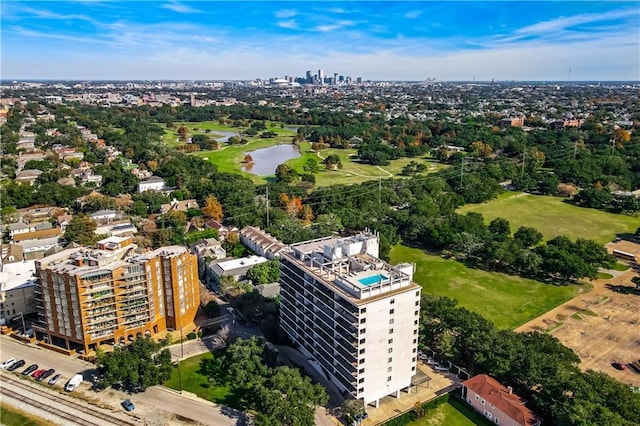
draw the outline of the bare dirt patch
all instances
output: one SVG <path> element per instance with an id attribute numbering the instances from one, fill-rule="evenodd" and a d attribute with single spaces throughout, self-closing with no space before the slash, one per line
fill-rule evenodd
<path id="1" fill-rule="evenodd" d="M 573 299 L 520 327 L 515 331 L 537 331 L 549 333 L 556 337 L 564 344 L 574 350 L 581 360 L 580 367 L 584 370 L 591 369 L 603 372 L 625 383 L 640 387 L 640 375 L 629 368 L 620 371 L 611 364 L 615 362 L 626 364 L 640 358 L 640 295 L 622 294 L 607 288 L 606 284 L 622 285 L 632 287 L 631 278 L 638 275 L 636 271 L 630 270 L 612 279 L 607 279 L 594 281 L 592 290 Z"/>

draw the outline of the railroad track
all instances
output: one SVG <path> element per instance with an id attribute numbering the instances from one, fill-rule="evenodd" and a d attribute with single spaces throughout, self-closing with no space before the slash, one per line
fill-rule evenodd
<path id="1" fill-rule="evenodd" d="M 142 421 L 136 421 L 114 416 L 86 406 L 81 404 L 75 403 L 52 393 L 44 391 L 33 384 L 26 383 L 7 374 L 2 374 L 2 381 L 6 382 L 28 391 L 36 395 L 57 403 L 63 405 L 67 406 L 96 418 L 95 422 L 80 418 L 74 415 L 55 407 L 53 404 L 49 404 L 25 395 L 21 395 L 11 392 L 4 387 L 0 388 L 1 392 L 13 398 L 30 404 L 65 419 L 72 420 L 74 423 L 85 426 L 103 426 L 105 421 L 111 424 L 120 425 L 138 426 L 145 423 Z"/>

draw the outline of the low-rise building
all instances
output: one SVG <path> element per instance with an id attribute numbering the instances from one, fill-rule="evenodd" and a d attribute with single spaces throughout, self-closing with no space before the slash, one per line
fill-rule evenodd
<path id="1" fill-rule="evenodd" d="M 164 204 L 161 205 L 161 214 L 165 214 L 174 211 L 179 211 L 186 212 L 190 209 L 198 209 L 199 205 L 195 199 L 191 199 L 185 200 L 180 201 L 174 198 L 170 203 Z"/>
<path id="2" fill-rule="evenodd" d="M 28 169 L 24 170 L 16 174 L 15 180 L 19 182 L 24 182 L 30 184 L 28 185 L 33 185 L 37 179 L 43 172 L 37 169 Z"/>
<path id="3" fill-rule="evenodd" d="M 141 193 L 148 191 L 162 191 L 165 187 L 165 180 L 157 176 L 153 176 L 148 179 L 144 181 L 138 183 L 138 192 Z"/>
<path id="4" fill-rule="evenodd" d="M 462 398 L 477 411 L 489 420 L 497 425 L 522 426 L 536 426 L 540 425 L 541 421 L 530 409 L 525 406 L 525 401 L 517 395 L 512 392 L 512 388 L 504 386 L 500 382 L 485 374 L 480 374 L 467 380 L 462 383 Z"/>
<path id="5" fill-rule="evenodd" d="M 269 261 L 267 259 L 261 256 L 256 256 L 252 256 L 236 259 L 224 259 L 211 261 L 207 266 L 207 277 L 209 281 L 219 282 L 222 276 L 231 276 L 239 280 L 245 275 L 248 270 L 261 263 Z"/>
<path id="6" fill-rule="evenodd" d="M 0 264 L 0 324 L 4 325 L 14 317 L 21 314 L 26 315 L 35 313 L 37 308 L 35 292 L 37 285 L 37 280 L 35 274 L 35 265 L 33 260 L 29 261 L 21 261 L 10 263 L 4 263 Z"/>
<path id="7" fill-rule="evenodd" d="M 240 242 L 257 254 L 271 260 L 279 256 L 280 252 L 286 248 L 286 245 L 281 242 L 273 236 L 257 227 L 247 226 L 240 230 Z"/>

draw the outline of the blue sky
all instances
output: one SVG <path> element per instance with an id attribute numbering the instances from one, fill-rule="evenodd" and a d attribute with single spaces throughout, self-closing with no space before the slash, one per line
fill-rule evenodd
<path id="1" fill-rule="evenodd" d="M 0 77 L 6 79 L 246 79 L 304 75 L 309 70 L 375 80 L 423 80 L 430 77 L 449 80 L 567 80 L 571 68 L 571 80 L 640 80 L 640 1 L 473 2 L 393 1 L 252 2 L 184 1 L 2 1 L 1 32 L 2 61 Z"/>

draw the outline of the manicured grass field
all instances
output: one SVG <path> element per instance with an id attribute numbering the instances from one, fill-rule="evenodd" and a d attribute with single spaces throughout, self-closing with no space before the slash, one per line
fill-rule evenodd
<path id="1" fill-rule="evenodd" d="M 575 240 L 577 237 L 591 239 L 603 244 L 611 240 L 619 233 L 635 232 L 640 224 L 640 219 L 628 216 L 609 213 L 598 210 L 578 207 L 564 202 L 564 198 L 549 196 L 532 195 L 515 192 L 511 192 L 495 200 L 480 204 L 474 204 L 466 205 L 458 209 L 458 213 L 476 212 L 482 214 L 487 222 L 497 217 L 502 217 L 509 220 L 513 232 L 520 226 L 529 226 L 538 229 L 548 240 L 561 234 Z"/>
<path id="2" fill-rule="evenodd" d="M 576 285 L 558 286 L 520 277 L 469 268 L 457 261 L 444 259 L 438 256 L 428 254 L 422 250 L 396 244 L 390 252 L 391 263 L 410 262 L 417 264 L 413 280 L 421 285 L 425 292 L 457 299 L 461 306 L 478 313 L 495 324 L 499 328 L 515 328 L 568 300 L 576 294 L 580 287 Z"/>
<path id="3" fill-rule="evenodd" d="M 356 157 L 358 151 L 354 149 L 324 149 L 318 154 L 311 150 L 311 142 L 304 142 L 299 145 L 302 156 L 285 162 L 300 173 L 304 173 L 303 166 L 310 157 L 318 161 L 320 168 L 316 175 L 316 186 L 325 186 L 337 184 L 358 184 L 372 179 L 387 178 L 394 176 L 398 177 L 403 168 L 412 161 L 428 164 L 428 171 L 423 174 L 436 171 L 445 166 L 424 158 L 405 158 L 394 160 L 387 166 L 375 166 L 359 163 Z M 240 173 L 250 178 L 257 184 L 263 184 L 269 177 L 257 176 L 242 170 L 244 155 L 258 149 L 270 147 L 279 143 L 291 143 L 291 139 L 296 133 L 289 129 L 280 127 L 279 123 L 273 128 L 268 121 L 267 130 L 277 133 L 278 137 L 270 139 L 242 136 L 250 142 L 244 145 L 228 146 L 221 144 L 221 149 L 214 151 L 198 151 L 193 154 L 207 159 L 217 165 L 219 170 L 225 172 Z M 231 132 L 238 133 L 244 129 L 225 126 L 215 122 L 175 122 L 173 128 L 164 130 L 163 141 L 170 147 L 176 147 L 182 144 L 178 139 L 177 129 L 182 126 L 188 127 L 190 137 L 199 134 L 204 134 L 214 138 L 221 135 L 215 132 Z M 336 154 L 340 156 L 343 166 L 341 170 L 326 170 L 322 163 L 323 159 L 332 154 Z"/>
<path id="4" fill-rule="evenodd" d="M 193 393 L 204 399 L 229 406 L 233 408 L 242 408 L 241 403 L 228 385 L 220 385 L 215 383 L 204 370 L 207 370 L 206 365 L 212 362 L 215 356 L 210 353 L 200 355 L 183 360 L 180 364 L 180 371 L 182 390 Z M 171 378 L 163 385 L 176 390 L 180 390 L 180 380 L 177 368 L 174 367 Z"/>
<path id="5" fill-rule="evenodd" d="M 52 424 L 46 421 L 14 407 L 3 403 L 4 404 L 0 404 L 0 423 L 4 426 L 44 426 Z"/>
<path id="6" fill-rule="evenodd" d="M 408 426 L 462 426 L 487 425 L 491 424 L 479 414 L 458 401 L 452 399 L 448 402 L 443 404 L 425 414 L 422 418 L 408 424 Z"/>

